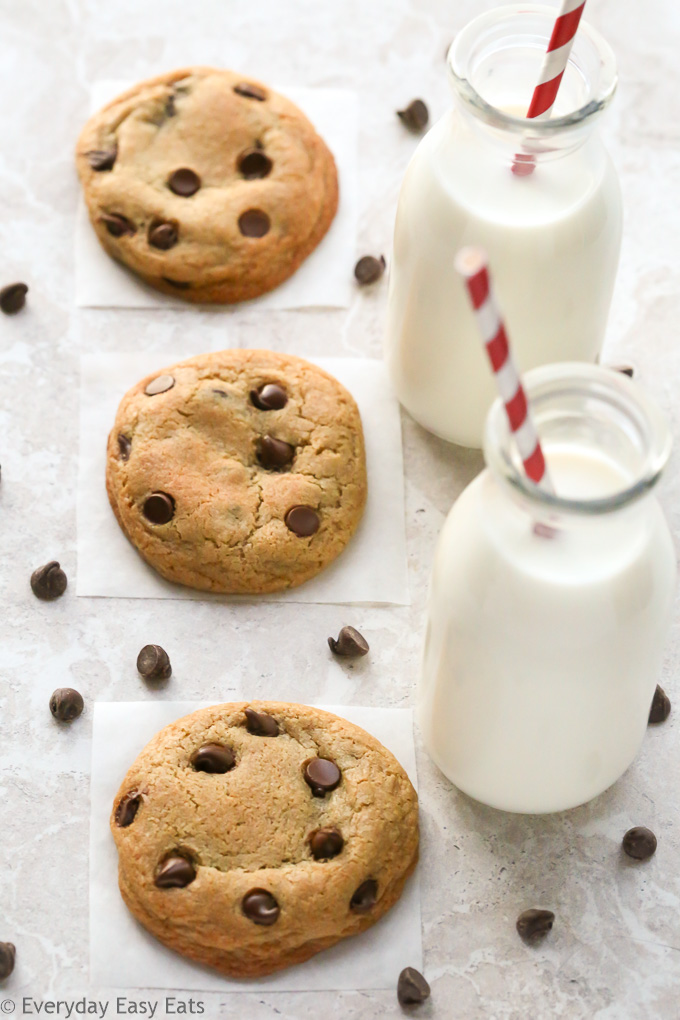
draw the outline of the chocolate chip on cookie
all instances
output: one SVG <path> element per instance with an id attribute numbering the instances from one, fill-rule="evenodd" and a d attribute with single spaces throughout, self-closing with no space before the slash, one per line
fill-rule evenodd
<path id="1" fill-rule="evenodd" d="M 318 531 L 320 524 L 320 519 L 317 511 L 308 506 L 301 505 L 292 507 L 288 510 L 285 516 L 285 523 L 289 530 L 299 537 L 310 537 Z"/>
<path id="2" fill-rule="evenodd" d="M 150 245 L 160 250 L 168 250 L 178 243 L 178 232 L 176 226 L 169 222 L 162 222 L 156 221 L 149 227 L 148 240 Z"/>
<path id="3" fill-rule="evenodd" d="M 303 775 L 306 782 L 310 787 L 314 796 L 321 798 L 338 787 L 342 777 L 340 770 L 333 760 L 318 757 L 309 760 L 304 764 Z"/>
<path id="4" fill-rule="evenodd" d="M 133 791 L 126 794 L 122 797 L 117 806 L 114 813 L 115 824 L 119 827 L 124 828 L 129 827 L 135 819 L 143 798 L 137 791 Z"/>
<path id="5" fill-rule="evenodd" d="M 251 708 L 246 708 L 245 711 L 247 729 L 251 734 L 259 736 L 272 737 L 278 736 L 279 732 L 279 726 L 276 720 L 271 716 L 265 713 L 259 713 Z"/>
<path id="6" fill-rule="evenodd" d="M 129 459 L 131 448 L 131 441 L 127 436 L 122 433 L 119 433 L 117 439 L 120 457 L 122 461 L 126 461 Z"/>
<path id="7" fill-rule="evenodd" d="M 280 470 L 290 465 L 295 456 L 295 447 L 290 444 L 269 435 L 266 435 L 256 442 L 257 458 L 262 467 L 272 470 Z"/>
<path id="8" fill-rule="evenodd" d="M 117 156 L 117 147 L 115 145 L 108 149 L 91 150 L 86 154 L 90 167 L 97 172 L 108 171 L 112 169 L 115 163 Z"/>
<path id="9" fill-rule="evenodd" d="M 265 926 L 273 925 L 278 920 L 280 913 L 280 908 L 275 898 L 266 890 L 257 888 L 250 891 L 243 897 L 242 904 L 243 913 L 254 923 Z"/>
<path id="10" fill-rule="evenodd" d="M 267 411 L 281 409 L 286 406 L 288 400 L 288 396 L 284 388 L 278 384 L 268 383 L 250 391 L 250 397 L 251 401 L 258 409 Z"/>
<path id="11" fill-rule="evenodd" d="M 156 872 L 154 880 L 155 885 L 160 888 L 182 888 L 192 883 L 196 877 L 196 871 L 194 865 L 188 858 L 178 855 L 171 855 L 160 864 Z"/>
<path id="12" fill-rule="evenodd" d="M 238 220 L 239 230 L 244 237 L 256 238 L 260 238 L 266 235 L 270 229 L 270 219 L 266 212 L 260 209 L 253 208 L 246 211 L 241 214 Z"/>
<path id="13" fill-rule="evenodd" d="M 247 82 L 241 82 L 233 86 L 234 92 L 244 97 L 261 101 L 266 101 L 266 94 L 265 90 L 258 86 Z"/>
<path id="14" fill-rule="evenodd" d="M 269 175 L 273 167 L 272 161 L 260 148 L 252 148 L 245 151 L 239 156 L 237 166 L 240 173 L 246 180 L 257 179 L 263 179 Z"/>
<path id="15" fill-rule="evenodd" d="M 368 879 L 359 886 L 354 893 L 350 901 L 350 909 L 356 913 L 365 913 L 371 910 L 377 901 L 378 885 L 377 881 L 373 879 Z"/>
<path id="16" fill-rule="evenodd" d="M 172 173 L 168 179 L 168 187 L 177 195 L 183 197 L 191 197 L 201 188 L 201 180 L 198 174 L 190 168 L 179 168 Z"/>
<path id="17" fill-rule="evenodd" d="M 112 214 L 102 213 L 101 220 L 112 237 L 119 238 L 125 236 L 133 236 L 136 232 L 136 226 L 126 217 L 120 214 Z"/>
<path id="18" fill-rule="evenodd" d="M 188 281 L 183 281 L 174 279 L 166 276 L 162 276 L 161 279 L 166 283 L 172 287 L 179 290 L 187 290 L 191 288 L 192 284 Z"/>
<path id="19" fill-rule="evenodd" d="M 311 852 L 313 857 L 318 860 L 324 860 L 333 858 L 340 854 L 344 846 L 344 841 L 342 836 L 338 829 L 331 827 L 324 827 L 316 830 L 310 834 L 309 841 Z"/>
<path id="20" fill-rule="evenodd" d="M 162 525 L 167 523 L 173 518 L 175 511 L 175 502 L 173 497 L 166 493 L 160 492 L 156 492 L 151 495 L 145 500 L 143 510 L 144 516 L 151 524 L 158 525 Z"/>
<path id="21" fill-rule="evenodd" d="M 151 396 L 165 392 L 174 387 L 175 383 L 174 376 L 167 374 L 162 374 L 151 380 L 146 386 L 144 391 L 146 395 Z"/>
<path id="22" fill-rule="evenodd" d="M 216 743 L 206 743 L 199 748 L 192 757 L 191 764 L 195 770 L 213 774 L 224 774 L 233 768 L 236 760 L 233 751 L 224 745 Z"/>

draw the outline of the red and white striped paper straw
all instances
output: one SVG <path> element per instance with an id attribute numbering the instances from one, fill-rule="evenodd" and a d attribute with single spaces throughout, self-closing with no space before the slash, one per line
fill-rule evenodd
<path id="1" fill-rule="evenodd" d="M 465 281 L 477 321 L 481 337 L 488 355 L 499 393 L 503 401 L 511 430 L 527 476 L 536 485 L 553 494 L 555 490 L 549 477 L 544 456 L 521 379 L 513 359 L 508 337 L 492 291 L 486 254 L 481 248 L 469 247 L 461 250 L 456 257 L 455 266 Z"/>

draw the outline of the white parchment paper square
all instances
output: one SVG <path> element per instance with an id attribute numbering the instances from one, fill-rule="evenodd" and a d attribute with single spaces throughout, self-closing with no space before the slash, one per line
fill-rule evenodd
<path id="1" fill-rule="evenodd" d="M 108 825 L 113 800 L 126 773 L 141 750 L 158 730 L 187 714 L 212 703 L 184 702 L 151 702 L 113 703 L 97 702 L 94 711 L 92 753 L 90 852 L 90 977 L 92 984 L 128 988 L 167 988 L 207 991 L 298 990 L 353 990 L 395 988 L 400 969 L 409 965 L 422 970 L 420 899 L 417 874 L 408 881 L 401 899 L 374 927 L 323 952 L 303 964 L 263 979 L 240 981 L 229 979 L 179 956 L 162 945 L 139 925 L 124 905 L 117 885 L 117 853 Z M 366 729 L 392 751 L 416 786 L 412 710 L 321 706 Z"/>
<path id="2" fill-rule="evenodd" d="M 404 507 L 403 467 L 399 410 L 383 363 L 374 359 L 332 358 L 314 360 L 338 379 L 351 392 L 359 407 L 365 434 L 368 477 L 368 498 L 364 515 L 352 540 L 334 563 L 304 585 L 278 594 L 256 597 L 260 600 L 297 602 L 405 604 L 409 603 Z M 86 355 L 81 358 L 80 451 L 77 502 L 77 595 L 84 596 L 189 599 L 239 599 L 198 591 L 168 582 L 147 565 L 121 531 L 109 505 L 105 485 L 106 440 L 122 395 L 143 376 L 182 358 L 147 353 Z"/>
<path id="3" fill-rule="evenodd" d="M 356 93 L 343 89 L 290 87 L 278 89 L 303 110 L 333 153 L 338 171 L 340 196 L 337 214 L 326 236 L 293 276 L 273 291 L 245 304 L 249 307 L 277 309 L 308 307 L 349 307 L 353 286 L 353 267 L 356 259 L 358 102 Z M 76 218 L 75 251 L 76 304 L 81 307 L 119 307 L 151 309 L 173 307 L 187 309 L 191 305 L 155 291 L 104 252 L 92 228 L 84 203 L 81 198 Z M 93 113 L 132 85 L 132 81 L 106 80 L 95 83 L 92 90 L 91 109 Z M 230 306 L 210 305 L 213 310 Z"/>

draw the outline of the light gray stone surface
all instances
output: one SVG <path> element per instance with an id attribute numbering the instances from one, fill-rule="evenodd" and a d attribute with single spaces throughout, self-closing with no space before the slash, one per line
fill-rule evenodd
<path id="1" fill-rule="evenodd" d="M 413 603 L 410 609 L 76 599 L 74 594 L 78 433 L 78 357 L 81 351 L 130 349 L 203 351 L 229 328 L 231 343 L 313 354 L 380 355 L 386 284 L 357 293 L 349 311 L 211 313 L 78 310 L 74 309 L 72 238 L 78 192 L 71 150 L 88 108 L 89 84 L 98 77 L 136 78 L 192 62 L 223 64 L 275 82 L 350 87 L 361 91 L 359 254 L 389 252 L 399 182 L 415 143 L 392 111 L 419 94 L 438 117 L 449 102 L 442 55 L 453 33 L 476 12 L 495 5 L 484 0 L 230 0 L 0 0 L 0 196 L 0 283 L 24 278 L 31 286 L 27 309 L 15 318 L 0 317 L 0 430 L 2 553 L 0 564 L 0 936 L 17 944 L 17 971 L 0 991 L 21 1005 L 21 996 L 106 999 L 115 1012 L 115 992 L 91 987 L 88 978 L 88 767 L 92 701 L 96 699 L 229 698 L 242 694 L 298 700 L 333 699 L 325 637 L 346 622 L 361 627 L 373 647 L 369 660 L 347 668 L 340 699 L 368 705 L 411 705 L 417 677 L 426 582 L 436 535 L 454 498 L 480 467 L 479 455 L 453 450 L 404 418 L 407 489 L 406 508 Z M 616 787 L 587 807 L 557 817 L 523 818 L 488 810 L 459 795 L 421 753 L 423 928 L 432 999 L 417 1015 L 458 1018 L 672 1018 L 680 1015 L 680 839 L 677 826 L 680 759 L 675 716 L 650 731 L 639 759 Z M 623 254 L 605 358 L 635 363 L 638 379 L 661 401 L 680 440 L 680 345 L 679 191 L 680 177 L 680 16 L 673 0 L 643 6 L 628 0 L 589 0 L 589 14 L 617 51 L 622 81 L 605 132 L 622 177 L 627 216 Z M 204 996 L 209 1017 L 368 1019 L 400 1015 L 394 991 L 373 993 Z M 146 641 L 166 645 L 174 663 L 173 680 L 158 694 L 145 690 L 134 669 L 137 651 Z M 32 569 L 53 556 L 60 559 L 73 583 L 56 604 L 38 603 L 27 585 Z M 556 926 L 542 947 L 526 948 L 513 931 L 517 912 L 536 903 L 556 910 Z M 86 713 L 71 728 L 58 727 L 47 711 L 48 694 L 58 685 L 76 685 L 86 697 Z M 658 854 L 643 866 L 621 859 L 620 836 L 631 824 L 649 824 L 659 836 Z M 676 536 L 680 531 L 679 442 L 661 495 Z M 680 645 L 677 623 L 666 657 L 663 682 L 673 697 Z"/>

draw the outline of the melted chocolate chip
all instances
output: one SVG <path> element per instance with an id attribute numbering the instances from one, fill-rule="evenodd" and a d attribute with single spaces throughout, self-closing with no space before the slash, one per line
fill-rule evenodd
<path id="1" fill-rule="evenodd" d="M 410 967 L 406 967 L 400 973 L 397 986 L 397 997 L 400 1005 L 404 1006 L 420 1004 L 428 999 L 431 993 L 430 986 L 422 974 L 414 968 Z"/>
<path id="2" fill-rule="evenodd" d="M 175 116 L 177 112 L 176 107 L 176 98 L 174 94 L 170 94 L 167 99 L 164 112 L 166 117 L 170 118 Z"/>
<path id="3" fill-rule="evenodd" d="M 247 82 L 241 82 L 233 87 L 234 92 L 246 98 L 262 101 L 266 100 L 266 94 L 265 90 L 258 86 Z"/>
<path id="4" fill-rule="evenodd" d="M 355 266 L 354 273 L 355 277 L 359 284 L 364 285 L 372 284 L 383 276 L 386 266 L 386 259 L 381 254 L 380 259 L 368 255 L 359 259 Z"/>
<path id="5" fill-rule="evenodd" d="M 310 507 L 301 505 L 290 508 L 285 517 L 285 523 L 289 530 L 299 537 L 309 537 L 317 531 L 320 525 L 320 519 L 317 511 Z"/>
<path id="6" fill-rule="evenodd" d="M 397 114 L 405 126 L 410 130 L 414 132 L 420 132 L 427 126 L 429 119 L 429 112 L 425 103 L 419 99 L 414 99 L 405 109 L 397 111 Z"/>
<path id="7" fill-rule="evenodd" d="M 342 850 L 344 845 L 344 841 L 342 836 L 338 829 L 330 827 L 318 829 L 311 833 L 309 838 L 309 842 L 312 855 L 315 859 L 320 860 L 330 859 L 336 857 Z"/>
<path id="8" fill-rule="evenodd" d="M 162 492 L 156 492 L 147 498 L 144 504 L 143 509 L 144 516 L 151 524 L 158 525 L 166 524 L 173 518 L 175 510 L 175 502 L 173 497 L 166 493 Z"/>
<path id="9" fill-rule="evenodd" d="M 141 649 L 137 658 L 137 670 L 144 679 L 155 681 L 168 679 L 173 672 L 168 654 L 161 646 L 154 644 L 148 644 Z"/>
<path id="10" fill-rule="evenodd" d="M 14 314 L 21 310 L 25 305 L 25 300 L 28 290 L 28 286 L 24 283 L 18 282 L 6 286 L 0 289 L 0 310 L 5 314 Z"/>
<path id="11" fill-rule="evenodd" d="M 249 732 L 254 735 L 266 737 L 276 737 L 279 733 L 279 726 L 275 719 L 271 716 L 265 713 L 259 713 L 251 708 L 245 708 L 246 726 Z"/>
<path id="12" fill-rule="evenodd" d="M 263 210 L 257 209 L 249 209 L 241 214 L 238 221 L 239 230 L 244 237 L 259 238 L 265 236 L 269 231 L 271 225 L 269 217 Z"/>
<path id="13" fill-rule="evenodd" d="M 14 944 L 7 942 L 0 942 L 0 981 L 4 980 L 10 976 L 14 969 L 15 964 L 16 950 Z"/>
<path id="14" fill-rule="evenodd" d="M 115 163 L 117 156 L 117 146 L 104 150 L 91 150 L 86 154 L 91 169 L 97 172 L 108 171 L 112 169 Z"/>
<path id="15" fill-rule="evenodd" d="M 517 919 L 516 926 L 518 932 L 522 938 L 529 940 L 537 939 L 543 936 L 552 929 L 555 917 L 554 913 L 548 910 L 535 908 L 531 908 L 522 912 Z"/>
<path id="16" fill-rule="evenodd" d="M 107 214 L 105 213 L 101 215 L 101 219 L 110 235 L 117 238 L 128 235 L 128 236 L 136 234 L 136 227 L 129 219 L 119 214 Z"/>
<path id="17" fill-rule="evenodd" d="M 275 438 L 269 435 L 266 435 L 257 442 L 257 458 L 260 464 L 264 467 L 271 470 L 281 470 L 290 464 L 293 460 L 295 456 L 295 447 L 281 440 Z"/>
<path id="18" fill-rule="evenodd" d="M 340 784 L 342 776 L 339 767 L 331 760 L 318 757 L 309 760 L 303 767 L 303 775 L 306 782 L 310 787 L 315 797 L 324 797 L 326 793 L 331 792 Z"/>
<path id="19" fill-rule="evenodd" d="M 258 409 L 267 411 L 281 409 L 287 404 L 288 396 L 284 388 L 277 384 L 273 383 L 268 383 L 250 391 L 250 397 L 251 401 Z"/>
<path id="20" fill-rule="evenodd" d="M 178 243 L 178 232 L 176 226 L 169 222 L 156 222 L 150 226 L 148 234 L 148 243 L 155 248 L 162 250 L 168 250 Z"/>
<path id="21" fill-rule="evenodd" d="M 118 435 L 117 439 L 119 450 L 120 459 L 128 462 L 131 450 L 131 440 L 122 433 Z"/>
<path id="22" fill-rule="evenodd" d="M 367 913 L 374 906 L 377 901 L 378 885 L 377 881 L 373 879 L 368 879 L 359 886 L 353 895 L 350 902 L 350 909 L 357 913 Z"/>
<path id="23" fill-rule="evenodd" d="M 669 698 L 661 686 L 657 684 L 650 710 L 648 722 L 651 724 L 661 723 L 667 719 L 671 710 L 671 703 Z"/>
<path id="24" fill-rule="evenodd" d="M 146 395 L 153 396 L 165 392 L 174 387 L 175 381 L 173 375 L 165 374 L 156 377 L 147 384 L 144 391 Z"/>
<path id="25" fill-rule="evenodd" d="M 30 582 L 33 593 L 42 600 L 53 600 L 63 595 L 67 587 L 67 578 L 58 561 L 51 561 L 32 572 Z"/>
<path id="26" fill-rule="evenodd" d="M 252 148 L 245 151 L 239 156 L 237 164 L 238 170 L 245 179 L 259 179 L 267 177 L 273 168 L 272 160 L 259 148 Z"/>
<path id="27" fill-rule="evenodd" d="M 356 656 L 362 656 L 368 653 L 369 649 L 368 643 L 361 633 L 351 626 L 345 626 L 340 630 L 337 640 L 329 636 L 328 643 L 330 648 L 333 653 L 339 656 L 351 657 Z"/>
<path id="28" fill-rule="evenodd" d="M 255 888 L 244 895 L 242 902 L 242 908 L 244 915 L 257 924 L 266 926 L 273 925 L 277 920 L 280 914 L 280 907 L 272 894 L 263 889 Z"/>
<path id="29" fill-rule="evenodd" d="M 155 877 L 155 885 L 160 888 L 180 888 L 185 887 L 194 881 L 196 877 L 196 871 L 192 862 L 183 856 L 175 855 L 166 858 L 158 867 Z"/>
<path id="30" fill-rule="evenodd" d="M 201 187 L 201 180 L 197 173 L 189 168 L 180 168 L 172 172 L 168 180 L 168 186 L 172 192 L 181 197 L 190 197 L 196 193 Z"/>
<path id="31" fill-rule="evenodd" d="M 166 283 L 176 289 L 181 290 L 187 290 L 191 288 L 191 283 L 187 281 L 179 281 L 162 275 L 161 279 Z"/>
<path id="32" fill-rule="evenodd" d="M 54 718 L 61 722 L 69 722 L 80 716 L 83 710 L 84 706 L 83 698 L 77 690 L 70 688 L 59 688 L 53 692 L 49 703 L 50 711 Z"/>
<path id="33" fill-rule="evenodd" d="M 134 791 L 123 796 L 116 807 L 114 815 L 115 824 L 119 827 L 127 827 L 131 825 L 135 818 L 142 801 L 141 794 Z"/>
<path id="34" fill-rule="evenodd" d="M 657 846 L 657 839 L 653 832 L 648 828 L 641 826 L 637 826 L 628 830 L 623 837 L 622 846 L 624 851 L 628 856 L 637 860 L 645 860 L 651 857 L 655 853 Z"/>
<path id="35" fill-rule="evenodd" d="M 195 770 L 213 774 L 224 774 L 233 768 L 235 764 L 235 757 L 232 749 L 217 743 L 206 743 L 196 751 L 191 760 L 191 764 Z"/>

